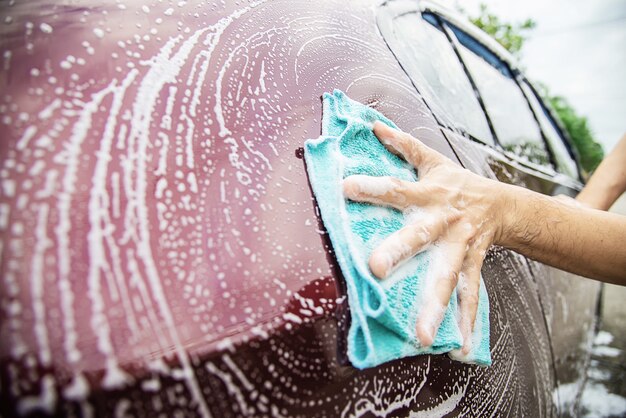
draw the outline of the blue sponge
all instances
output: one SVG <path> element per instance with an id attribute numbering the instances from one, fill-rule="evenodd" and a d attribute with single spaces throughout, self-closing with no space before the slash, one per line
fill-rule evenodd
<path id="1" fill-rule="evenodd" d="M 426 278 L 430 271 L 445 261 L 445 254 L 438 254 L 436 248 L 428 249 L 405 263 L 385 280 L 380 281 L 369 271 L 368 258 L 372 251 L 387 237 L 405 225 L 405 217 L 400 211 L 389 208 L 349 201 L 343 197 L 342 179 L 351 175 L 390 176 L 409 181 L 417 181 L 415 169 L 408 163 L 386 150 L 372 132 L 372 124 L 378 120 L 394 128 L 395 124 L 376 111 L 350 99 L 341 91 L 336 90 L 331 94 L 323 94 L 323 109 L 322 134 L 318 139 L 310 139 L 305 142 L 305 158 L 310 181 L 326 228 L 329 234 L 337 260 L 345 278 L 351 315 L 351 324 L 348 335 L 348 356 L 352 364 L 360 369 L 376 366 L 387 361 L 418 354 L 437 354 L 451 352 L 451 356 L 461 361 L 485 365 L 491 365 L 489 342 L 489 300 L 481 277 L 478 309 L 472 341 L 472 349 L 466 357 L 454 354 L 462 345 L 462 336 L 456 320 L 457 296 L 454 291 L 432 346 L 421 347 L 415 333 L 416 319 L 420 311 Z"/>

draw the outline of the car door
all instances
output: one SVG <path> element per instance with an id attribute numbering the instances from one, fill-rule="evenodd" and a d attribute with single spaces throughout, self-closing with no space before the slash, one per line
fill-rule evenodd
<path id="1" fill-rule="evenodd" d="M 386 4 L 378 19 L 383 37 L 437 119 L 441 129 L 461 162 L 468 169 L 489 177 L 503 179 L 517 185 L 548 192 L 552 185 L 549 174 L 522 169 L 513 151 L 508 156 L 498 144 L 498 137 L 485 113 L 485 104 L 462 61 L 443 22 L 435 14 L 423 13 L 413 2 L 391 2 Z M 554 366 L 548 330 L 537 283 L 526 259 L 512 252 L 501 249 L 493 249 L 485 261 L 482 272 L 492 303 L 492 352 L 498 359 L 495 368 L 477 371 L 485 379 L 475 384 L 496 385 L 501 400 L 507 399 L 507 407 L 503 409 L 501 404 L 497 409 L 504 415 L 551 415 L 557 410 L 551 394 L 555 386 Z"/>
<path id="2" fill-rule="evenodd" d="M 499 176 L 501 181 L 511 182 L 548 195 L 563 195 L 573 197 L 581 187 L 578 173 L 575 169 L 575 160 L 551 115 L 530 85 L 518 71 L 513 71 L 504 60 L 480 48 L 468 34 L 450 23 L 449 32 L 482 97 L 504 155 L 509 161 L 501 161 Z M 597 320 L 600 284 L 529 260 L 529 267 L 536 282 L 551 340 L 557 384 L 554 395 L 564 416 L 577 414 L 577 399 L 580 395 L 590 357 L 592 343 Z M 527 131 L 524 136 L 514 136 L 509 128 L 519 126 L 521 121 L 527 127 L 532 126 L 534 131 Z"/>
<path id="3" fill-rule="evenodd" d="M 443 21 L 448 36 L 453 43 L 479 95 L 495 137 L 494 151 L 487 158 L 489 169 L 484 164 L 482 168 L 491 171 L 501 181 L 519 185 L 544 194 L 574 197 L 581 187 L 574 154 L 559 126 L 532 87 L 519 71 L 468 33 L 471 29 L 464 30 L 450 21 Z M 576 415 L 577 405 L 589 360 L 591 344 L 596 326 L 600 284 L 527 259 L 530 275 L 534 280 L 550 337 L 557 386 L 553 394 L 562 416 Z"/>

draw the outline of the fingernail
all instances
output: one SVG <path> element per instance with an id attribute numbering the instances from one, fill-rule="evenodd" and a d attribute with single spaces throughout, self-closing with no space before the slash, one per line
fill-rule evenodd
<path id="1" fill-rule="evenodd" d="M 380 141 L 393 153 L 398 155 L 402 154 L 400 149 L 396 145 L 398 136 L 398 132 L 392 128 L 388 128 L 391 130 L 391 133 L 387 132 L 388 133 L 381 133 L 380 136 L 377 136 Z"/>
<path id="2" fill-rule="evenodd" d="M 398 136 L 397 135 L 399 131 L 395 129 L 380 121 L 376 121 L 374 125 L 374 129 L 381 135 L 380 139 L 390 139 L 396 136 Z"/>
<path id="3" fill-rule="evenodd" d="M 360 192 L 360 188 L 359 183 L 355 181 L 349 180 L 349 178 L 347 178 L 342 181 L 342 185 L 343 191 L 345 196 L 350 198 L 353 197 L 357 197 Z"/>
<path id="4" fill-rule="evenodd" d="M 426 324 L 420 323 L 417 328 L 417 336 L 421 345 L 424 347 L 428 347 L 432 345 L 434 341 L 434 326 Z"/>
<path id="5" fill-rule="evenodd" d="M 431 344 L 430 344 L 431 346 L 433 341 L 434 342 L 435 335 L 436 331 L 435 326 L 436 325 L 432 324 L 430 326 L 429 324 L 428 330 L 431 340 Z"/>
<path id="6" fill-rule="evenodd" d="M 392 261 L 388 255 L 388 254 L 377 251 L 371 255 L 369 262 L 369 266 L 374 275 L 380 279 L 386 278 L 392 266 Z"/>
<path id="7" fill-rule="evenodd" d="M 459 324 L 463 338 L 463 345 L 461 350 L 464 355 L 466 355 L 470 352 L 472 345 L 472 326 L 469 319 L 466 317 L 462 317 Z"/>

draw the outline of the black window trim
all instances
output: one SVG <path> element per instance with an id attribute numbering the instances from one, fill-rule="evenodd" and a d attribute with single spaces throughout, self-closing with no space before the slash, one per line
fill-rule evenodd
<path id="1" fill-rule="evenodd" d="M 523 74 L 518 67 L 511 64 L 510 60 L 494 51 L 487 45 L 463 28 L 438 13 L 428 10 L 421 13 L 430 13 L 436 17 L 453 47 L 478 97 L 490 127 L 496 145 L 496 149 L 508 157 L 535 170 L 548 174 L 561 174 L 568 178 L 572 177 L 559 171 L 554 152 L 547 140 L 545 132 L 539 121 L 538 116 L 530 103 L 526 93 L 520 83 L 524 83 L 530 88 L 543 109 L 548 111 L 548 117 L 556 128 L 560 139 L 568 151 L 570 157 L 576 164 L 578 177 L 573 179 L 578 182 L 582 181 L 578 156 L 574 152 L 570 139 L 567 135 L 550 108 L 537 93 L 534 87 Z M 531 162 L 515 154 L 505 150 L 500 143 L 498 136 L 493 127 L 489 113 L 486 108 L 480 92 L 460 53 L 458 44 L 459 42 L 449 25 L 455 26 L 495 55 L 507 68 L 510 72 L 532 115 L 539 130 L 543 144 L 549 157 L 550 170 L 545 166 Z"/>
<path id="2" fill-rule="evenodd" d="M 384 40 L 388 45 L 390 50 L 407 76 L 410 82 L 422 98 L 423 102 L 430 111 L 439 126 L 458 133 L 463 136 L 468 138 L 473 141 L 493 149 L 493 145 L 480 138 L 474 136 L 462 128 L 449 121 L 433 109 L 433 104 L 421 93 L 421 89 L 403 66 L 402 61 L 395 53 L 385 37 L 385 27 L 389 27 L 390 21 L 398 17 L 413 14 L 418 18 L 423 19 L 422 15 L 425 11 L 422 7 L 422 3 L 417 4 L 412 1 L 397 1 L 391 2 L 385 1 L 380 6 L 380 8 L 388 9 L 388 12 L 377 14 L 377 24 Z M 427 11 L 437 19 L 438 27 L 446 37 L 454 52 L 454 47 L 451 45 L 443 27 L 440 22 L 438 12 Z M 490 122 L 487 120 L 488 125 L 494 139 L 494 143 L 496 142 Z M 483 117 L 488 118 L 481 104 Z M 466 70 L 463 63 L 458 61 L 465 72 Z M 477 95 L 478 100 L 483 100 Z M 432 23 L 427 21 L 428 25 Z M 473 85 L 470 86 L 475 89 Z"/>
<path id="3" fill-rule="evenodd" d="M 433 15 L 455 53 L 473 89 L 494 140 L 494 145 L 486 143 L 484 139 L 475 137 L 457 126 L 451 126 L 447 123 L 434 111 L 423 95 L 422 99 L 440 127 L 449 129 L 458 133 L 476 143 L 495 151 L 515 164 L 523 166 L 534 171 L 543 177 L 547 176 L 562 183 L 568 183 L 575 188 L 581 188 L 581 177 L 580 166 L 576 157 L 574 159 L 578 168 L 578 180 L 558 171 L 553 152 L 546 139 L 545 134 L 531 105 L 524 91 L 519 84 L 522 79 L 536 93 L 535 89 L 522 74 L 511 55 L 491 37 L 472 25 L 468 25 L 467 21 L 457 13 L 440 5 L 427 0 L 423 0 L 417 3 L 405 1 L 394 2 L 393 5 L 386 1 L 382 3 L 380 7 L 389 7 L 394 11 L 390 14 L 395 17 L 414 13 L 418 17 L 425 20 L 423 14 Z M 474 39 L 492 53 L 508 67 L 540 131 L 542 140 L 550 159 L 549 166 L 544 166 L 531 162 L 504 149 L 499 142 L 483 100 L 455 42 L 459 42 L 451 31 L 447 24 L 454 25 Z M 571 152 L 571 143 L 568 136 L 563 134 L 564 130 L 558 125 L 560 138 Z M 540 96 L 536 95 L 542 106 L 549 110 L 551 118 L 559 123 L 552 113 L 552 109 L 541 100 Z M 379 27 L 390 22 L 380 20 L 387 14 L 378 14 L 377 21 Z M 421 91 L 410 76 L 410 81 L 418 92 Z"/>
<path id="4" fill-rule="evenodd" d="M 517 77 L 519 77 L 518 84 L 523 83 L 530 89 L 535 98 L 539 103 L 544 111 L 546 112 L 546 116 L 556 130 L 570 157 L 576 164 L 578 177 L 576 180 L 582 183 L 583 181 L 580 161 L 580 157 L 575 149 L 571 138 L 559 118 L 555 114 L 554 110 L 549 103 L 545 102 L 532 83 L 519 71 L 518 72 Z M 527 101 L 529 100 L 524 89 L 522 88 L 522 92 L 525 96 Z M 552 149 L 548 147 L 551 153 L 552 155 Z M 543 134 L 543 128 L 542 130 L 542 136 Z"/>
<path id="5" fill-rule="evenodd" d="M 471 35 L 453 23 L 448 21 L 442 16 L 436 15 L 456 53 L 459 60 L 463 66 L 466 74 L 474 88 L 475 93 L 478 97 L 484 112 L 486 116 L 494 138 L 497 150 L 508 157 L 528 166 L 543 173 L 550 174 L 558 172 L 556 168 L 555 157 L 546 140 L 545 136 L 538 119 L 520 85 L 518 81 L 519 69 L 511 67 L 510 63 L 496 55 L 496 58 L 500 60 L 507 68 L 512 75 L 512 79 L 520 92 L 533 118 L 540 133 L 542 142 L 549 158 L 549 166 L 545 166 L 531 162 L 507 150 L 501 145 L 500 140 L 493 126 L 490 115 L 485 105 L 480 91 L 470 72 L 468 67 L 459 50 L 459 41 L 450 26 L 452 24 L 472 38 Z M 482 45 L 490 52 L 492 52 L 487 46 L 481 43 L 479 39 L 474 38 L 475 41 Z"/>
<path id="6" fill-rule="evenodd" d="M 422 17 L 426 13 L 428 13 L 435 17 L 440 28 L 445 35 L 463 69 L 463 71 L 470 83 L 481 108 L 488 125 L 494 141 L 494 145 L 496 149 L 502 152 L 504 150 L 499 141 L 489 114 L 486 109 L 485 103 L 474 79 L 471 75 L 467 66 L 461 57 L 460 52 L 456 45 L 454 35 L 450 33 L 450 30 L 445 23 L 445 20 L 439 14 L 428 11 L 421 11 Z M 479 138 L 472 136 L 474 135 L 466 134 L 472 139 L 488 146 L 492 146 L 485 143 L 485 141 Z"/>

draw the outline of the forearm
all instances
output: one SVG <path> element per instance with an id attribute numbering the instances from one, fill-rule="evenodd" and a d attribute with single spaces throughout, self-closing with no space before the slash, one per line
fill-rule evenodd
<path id="1" fill-rule="evenodd" d="M 626 190 L 626 134 L 620 141 L 613 151 L 602 161 L 585 187 L 575 199 L 592 208 L 603 210 L 608 210 L 619 196 Z"/>
<path id="2" fill-rule="evenodd" d="M 597 210 L 577 207 L 518 187 L 506 185 L 506 190 L 504 226 L 502 235 L 496 243 L 543 263 L 587 277 L 618 284 L 626 285 L 626 218 Z"/>
<path id="3" fill-rule="evenodd" d="M 615 165 L 613 161 L 605 160 L 594 175 L 575 199 L 589 207 L 601 210 L 608 210 L 617 199 L 623 192 L 626 187 L 626 176 L 620 177 L 619 170 L 614 168 Z"/>

